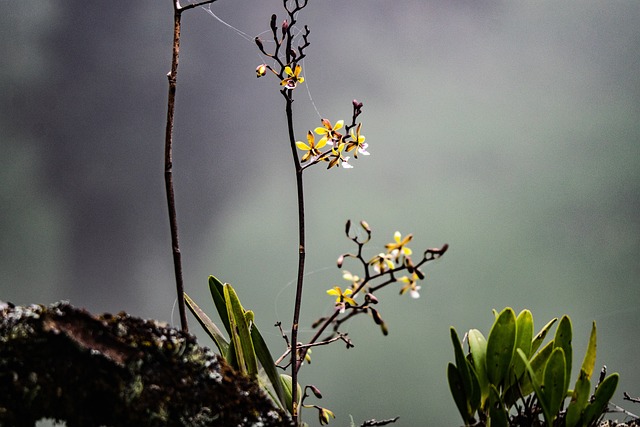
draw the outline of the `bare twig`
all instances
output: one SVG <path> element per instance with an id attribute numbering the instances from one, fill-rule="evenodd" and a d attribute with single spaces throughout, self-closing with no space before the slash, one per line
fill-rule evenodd
<path id="1" fill-rule="evenodd" d="M 171 235 L 171 240 L 177 296 L 181 327 L 182 331 L 188 331 L 188 328 L 184 298 L 184 290 L 181 255 L 179 244 L 179 236 L 174 192 L 173 177 L 172 152 L 175 109 L 175 100 L 177 85 L 178 64 L 180 43 L 181 23 L 181 16 L 183 11 L 215 2 L 217 0 L 206 0 L 181 6 L 179 0 L 173 0 L 174 22 L 171 69 L 167 76 L 169 85 L 168 91 L 167 112 L 165 139 L 164 176 Z"/>
<path id="2" fill-rule="evenodd" d="M 391 419 L 376 421 L 378 420 L 373 419 L 366 421 L 361 424 L 361 427 L 365 427 L 380 426 L 391 424 L 396 422 L 399 418 L 400 417 L 396 417 L 392 419 Z"/>

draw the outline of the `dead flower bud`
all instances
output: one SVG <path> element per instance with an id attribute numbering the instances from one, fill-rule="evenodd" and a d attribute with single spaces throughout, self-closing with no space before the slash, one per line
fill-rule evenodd
<path id="1" fill-rule="evenodd" d="M 263 44 L 260 38 L 256 36 L 254 40 L 257 46 L 260 50 L 263 50 Z"/>
<path id="2" fill-rule="evenodd" d="M 370 293 L 366 293 L 368 294 L 365 294 L 365 301 L 374 304 L 378 304 L 379 301 L 378 300 L 376 296 Z"/>

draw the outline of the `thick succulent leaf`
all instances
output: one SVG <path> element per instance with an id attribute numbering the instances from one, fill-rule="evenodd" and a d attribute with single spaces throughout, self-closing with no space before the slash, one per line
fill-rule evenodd
<path id="1" fill-rule="evenodd" d="M 507 411 L 499 393 L 497 389 L 494 385 L 490 385 L 489 411 L 490 423 L 490 427 L 508 427 L 509 424 Z"/>
<path id="2" fill-rule="evenodd" d="M 523 310 L 518 316 L 516 320 L 516 348 L 520 348 L 530 359 L 531 356 L 531 350 L 534 328 L 533 318 L 531 312 L 528 310 Z M 512 371 L 507 381 L 510 386 L 520 379 L 524 373 L 525 369 L 524 364 L 519 357 L 514 357 L 512 365 Z"/>
<path id="3" fill-rule="evenodd" d="M 508 307 L 501 312 L 496 319 L 492 327 L 487 340 L 487 350 L 486 359 L 487 375 L 490 383 L 500 388 L 509 371 L 515 346 L 516 332 L 516 316 L 514 310 Z"/>
<path id="4" fill-rule="evenodd" d="M 606 408 L 617 387 L 619 376 L 616 372 L 605 378 L 598 386 L 594 395 L 593 401 L 589 403 L 584 412 L 583 422 L 587 425 L 589 425 L 597 420 L 602 415 Z"/>
<path id="5" fill-rule="evenodd" d="M 207 315 L 185 292 L 184 296 L 187 306 L 199 323 L 215 343 L 222 357 L 225 358 L 228 352 L 229 344 L 219 329 L 211 319 Z"/>
<path id="6" fill-rule="evenodd" d="M 466 393 L 461 374 L 458 369 L 453 363 L 449 363 L 447 369 L 447 377 L 449 386 L 452 396 L 465 425 L 469 425 L 472 421 L 471 407 L 470 406 L 468 397 Z"/>
<path id="7" fill-rule="evenodd" d="M 258 369 L 256 355 L 251 337 L 250 328 L 245 316 L 245 312 L 233 288 L 228 284 L 224 284 L 224 297 L 226 301 L 227 311 L 229 314 L 229 320 L 231 331 L 231 338 L 234 344 L 236 356 L 240 371 L 253 378 L 257 377 Z"/>
<path id="8" fill-rule="evenodd" d="M 518 349 L 516 351 L 519 356 L 524 362 L 526 371 L 527 371 L 531 386 L 533 390 L 538 398 L 538 402 L 542 408 L 544 417 L 548 426 L 552 425 L 553 416 L 550 411 L 545 398 L 544 400 L 541 384 L 527 358 L 526 354 L 522 350 Z"/>
<path id="9" fill-rule="evenodd" d="M 590 391 L 590 376 L 583 370 L 581 370 L 575 385 L 569 405 L 567 409 L 566 418 L 566 427 L 574 427 L 578 426 L 583 412 L 585 409 L 589 401 Z"/>
<path id="10" fill-rule="evenodd" d="M 470 407 L 471 408 L 475 402 L 476 395 L 479 402 L 479 390 L 474 390 L 474 383 L 472 380 L 472 374 L 460 341 L 455 328 L 451 327 L 450 330 L 450 335 L 454 349 L 454 353 L 457 370 L 460 375 L 466 398 Z"/>
<path id="11" fill-rule="evenodd" d="M 567 315 L 564 315 L 559 322 L 554 339 L 554 348 L 563 348 L 565 359 L 565 390 L 569 389 L 569 385 L 572 367 L 572 327 L 570 319 Z"/>
<path id="12" fill-rule="evenodd" d="M 556 347 L 552 352 L 544 371 L 542 397 L 538 396 L 540 399 L 544 399 L 547 407 L 552 419 L 555 419 L 561 408 L 566 395 L 565 379 L 566 371 L 566 363 L 564 351 L 561 347 Z M 548 425 L 552 425 L 550 421 Z"/>
<path id="13" fill-rule="evenodd" d="M 486 361 L 487 341 L 480 331 L 476 329 L 471 329 L 468 333 L 468 340 L 470 352 L 481 393 L 481 399 L 480 406 L 484 406 L 485 402 L 489 396 L 489 382 L 486 371 Z"/>
<path id="14" fill-rule="evenodd" d="M 532 342 L 531 352 L 529 356 L 535 353 L 539 349 L 547 334 L 552 326 L 557 320 L 557 318 L 554 318 L 545 325 L 538 333 L 534 338 Z"/>
<path id="15" fill-rule="evenodd" d="M 588 379 L 590 379 L 593 373 L 595 366 L 596 359 L 597 341 L 596 325 L 595 320 L 592 324 L 592 327 L 590 337 L 583 361 L 581 369 L 586 373 Z"/>
<path id="16" fill-rule="evenodd" d="M 544 346 L 530 361 L 530 365 L 534 375 L 538 383 L 541 384 L 543 380 L 543 375 L 544 369 L 551 354 L 553 349 L 553 340 Z M 534 391 L 533 385 L 529 374 L 522 377 L 520 384 L 521 392 L 522 396 L 526 396 Z"/>

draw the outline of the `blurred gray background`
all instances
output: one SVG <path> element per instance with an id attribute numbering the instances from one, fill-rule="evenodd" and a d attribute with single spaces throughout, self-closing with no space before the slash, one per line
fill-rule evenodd
<path id="1" fill-rule="evenodd" d="M 450 253 L 429 267 L 419 301 L 390 289 L 381 293 L 380 311 L 391 329 L 387 338 L 365 317 L 347 327 L 356 347 L 348 351 L 341 345 L 316 349 L 301 379 L 323 390 L 322 404 L 337 413 L 332 425 L 348 426 L 350 413 L 356 420 L 401 416 L 398 426 L 453 426 L 461 424 L 446 383 L 445 368 L 452 355 L 448 328 L 489 330 L 492 308 L 532 309 L 537 329 L 553 317 L 569 314 L 574 322 L 575 366 L 581 362 L 592 319 L 598 323 L 598 363 L 622 374 L 615 403 L 622 404 L 621 391 L 640 396 L 638 364 L 640 221 L 640 2 L 532 2 L 312 0 L 298 20 L 312 29 L 304 73 L 308 85 L 296 89 L 295 115 L 298 139 L 321 123 L 312 103 L 331 121 L 350 118 L 352 98 L 364 101 L 363 126 L 371 155 L 354 162 L 354 170 L 313 168 L 305 173 L 308 220 L 308 269 L 303 308 L 303 338 L 310 335 L 307 325 L 333 309 L 325 290 L 343 281 L 334 261 L 339 254 L 353 249 L 343 234 L 344 221 L 366 219 L 375 231 L 367 255 L 375 255 L 397 230 L 414 234 L 413 251 L 449 243 Z M 178 324 L 163 179 L 163 143 L 172 23 L 171 1 L 102 2 L 1 0 L 0 5 L 0 273 L 0 299 L 20 304 L 49 303 L 64 299 L 95 312 L 121 311 Z M 273 325 L 278 319 L 289 327 L 297 256 L 295 186 L 278 81 L 255 78 L 255 67 L 263 61 L 253 44 L 200 8 L 184 15 L 177 107 L 174 164 L 179 222 L 187 291 L 206 309 L 213 312 L 206 286 L 209 273 L 235 285 L 245 307 L 253 310 L 276 355 L 285 348 Z M 267 30 L 271 13 L 283 16 L 280 0 L 218 0 L 210 10 L 251 37 Z M 307 411 L 305 420 L 316 424 L 316 414 Z M 190 327 L 210 345 L 193 320 Z M 358 275 L 357 265 L 344 265 Z"/>

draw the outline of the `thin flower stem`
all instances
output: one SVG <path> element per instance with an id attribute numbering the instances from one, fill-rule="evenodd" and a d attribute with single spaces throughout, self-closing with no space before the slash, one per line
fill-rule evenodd
<path id="1" fill-rule="evenodd" d="M 292 348 L 291 353 L 292 387 L 293 416 L 294 425 L 298 424 L 297 386 L 297 374 L 299 369 L 297 345 L 298 341 L 298 330 L 302 299 L 304 272 L 306 251 L 305 250 L 305 217 L 304 206 L 303 171 L 300 164 L 295 143 L 292 106 L 293 100 L 291 91 L 284 88 L 282 92 L 286 100 L 286 110 L 289 138 L 295 167 L 297 192 L 298 210 L 299 248 L 298 269 L 297 282 L 291 334 L 291 344 Z"/>

